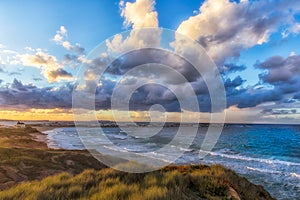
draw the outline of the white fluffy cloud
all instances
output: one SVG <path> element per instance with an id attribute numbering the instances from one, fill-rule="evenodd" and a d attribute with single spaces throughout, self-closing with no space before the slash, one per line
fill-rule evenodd
<path id="1" fill-rule="evenodd" d="M 65 27 L 64 26 L 60 26 L 60 29 L 57 31 L 56 32 L 55 36 L 53 38 L 54 41 L 58 43 L 62 43 L 63 41 L 67 36 L 67 31 Z"/>
<path id="2" fill-rule="evenodd" d="M 75 52 L 75 53 L 80 55 L 84 53 L 84 48 L 82 47 L 77 43 L 74 45 L 73 45 L 67 40 L 68 38 L 68 33 L 67 29 L 63 26 L 60 26 L 60 28 L 56 33 L 52 40 L 56 42 L 59 46 L 60 45 L 66 49 L 66 50 Z"/>
<path id="3" fill-rule="evenodd" d="M 278 1 L 259 1 L 251 2 L 247 0 L 240 1 L 239 3 L 227 0 L 207 0 L 201 5 L 199 14 L 191 17 L 180 24 L 177 31 L 194 39 L 201 43 L 208 53 L 218 65 L 222 65 L 228 57 L 238 57 L 241 50 L 245 49 L 268 42 L 270 35 L 275 31 L 277 31 L 278 27 L 281 23 L 289 23 L 293 21 L 292 16 L 293 12 L 289 12 L 278 5 L 284 2 L 278 3 Z M 299 27 L 294 25 L 294 27 L 288 27 L 289 31 L 297 34 L 299 31 Z M 295 1 L 295 4 L 299 4 L 300 2 Z"/>
<path id="4" fill-rule="evenodd" d="M 128 27 L 132 25 L 133 28 L 157 27 L 158 27 L 158 24 L 157 13 L 154 8 L 155 2 L 154 0 L 135 0 L 137 1 L 133 3 L 121 1 L 120 3 L 121 11 L 121 16 L 125 18 L 124 25 Z"/>
<path id="5" fill-rule="evenodd" d="M 158 22 L 157 13 L 154 8 L 155 2 L 154 0 L 137 0 L 133 3 L 120 1 L 121 14 L 124 18 L 124 25 L 127 27 L 131 27 L 133 28 L 127 38 L 123 38 L 121 34 L 117 34 L 111 41 L 107 39 L 106 43 L 109 51 L 119 53 L 125 52 L 133 49 L 138 48 L 151 47 L 158 46 L 160 39 L 160 31 L 156 29 L 150 29 L 146 30 L 141 28 L 158 28 Z"/>

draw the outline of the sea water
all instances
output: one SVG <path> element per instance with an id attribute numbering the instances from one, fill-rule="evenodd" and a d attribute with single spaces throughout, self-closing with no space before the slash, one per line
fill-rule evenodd
<path id="1" fill-rule="evenodd" d="M 300 199 L 300 126 L 284 125 L 227 125 L 224 129 L 215 146 L 212 151 L 206 152 L 207 156 L 201 159 L 199 157 L 199 153 L 207 128 L 200 127 L 193 143 L 186 148 L 182 148 L 183 144 L 171 146 L 176 150 L 182 151 L 183 155 L 175 161 L 178 164 L 197 164 L 201 163 L 208 164 L 220 164 L 235 171 L 252 182 L 261 185 L 270 192 L 272 196 L 278 199 Z M 132 136 L 118 128 L 103 128 L 104 134 L 115 145 L 114 151 L 127 151 L 139 153 L 152 152 L 162 147 L 172 141 L 177 131 L 176 127 L 165 128 L 158 134 L 149 138 L 140 138 Z M 77 149 L 85 149 L 77 133 L 76 128 L 72 127 L 60 128 L 45 132 L 48 136 L 49 140 L 49 147 L 54 148 Z M 150 157 L 167 160 L 172 151 Z M 110 148 L 112 147 L 93 137 L 94 142 L 105 147 Z M 97 132 L 97 128 L 88 128 L 80 127 L 81 131 Z M 190 137 L 189 133 L 184 133 L 187 135 L 179 139 L 178 143 L 184 143 L 186 137 Z"/>

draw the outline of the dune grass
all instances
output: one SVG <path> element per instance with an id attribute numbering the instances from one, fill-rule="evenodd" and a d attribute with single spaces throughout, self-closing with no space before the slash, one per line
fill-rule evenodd
<path id="1" fill-rule="evenodd" d="M 56 174 L 63 172 L 67 172 L 72 174 L 76 174 L 81 172 L 86 169 L 100 169 L 106 167 L 94 158 L 86 151 L 73 151 L 61 150 L 39 149 L 17 148 L 0 148 L 0 190 L 6 189 L 18 183 L 23 181 L 34 180 L 39 180 L 48 176 Z"/>
<path id="2" fill-rule="evenodd" d="M 46 136 L 39 132 L 35 129 L 29 126 L 24 127 L 26 128 L 6 127 L 7 128 L 1 127 L 0 130 L 0 147 L 3 148 L 47 148 L 47 146 L 45 142 L 37 141 L 35 137 L 34 136 Z"/>
<path id="3" fill-rule="evenodd" d="M 46 137 L 41 133 L 32 127 L 28 126 L 24 128 L 6 127 L 0 127 L 0 190 L 6 189 L 19 183 L 25 181 L 36 180 L 40 180 L 50 175 L 58 174 L 62 172 L 67 172 L 73 174 L 77 174 L 86 169 L 100 169 L 106 167 L 91 156 L 88 151 L 62 150 L 49 149 L 44 141 L 38 141 L 36 137 Z"/>
<path id="4" fill-rule="evenodd" d="M 153 199 L 157 200 L 162 199 L 182 200 L 189 199 L 210 199 L 214 200 L 223 199 L 246 199 L 244 200 L 272 199 L 269 194 L 261 186 L 257 186 L 251 183 L 246 179 L 227 169 L 219 165 L 211 166 L 212 167 L 202 165 L 192 166 L 170 166 L 154 172 L 137 174 L 133 174 L 117 171 L 106 167 L 94 158 L 87 151 L 61 150 L 48 149 L 46 143 L 35 138 L 45 136 L 35 129 L 30 127 L 24 128 L 0 128 L 0 191 L 0 199 L 5 200 L 26 199 L 30 200 L 39 199 L 44 200 L 51 199 L 75 199 L 118 200 L 126 199 L 130 200 L 149 199 Z M 130 169 L 132 163 L 126 164 Z"/>
<path id="5" fill-rule="evenodd" d="M 243 199 L 247 200 L 264 199 L 272 199 L 268 193 L 261 187 L 252 184 L 245 179 L 240 177 L 230 170 L 226 169 L 219 165 L 209 167 L 202 165 L 197 166 L 177 166 L 167 167 L 161 170 L 153 172 L 140 174 L 134 174 L 122 172 L 107 168 L 98 171 L 94 170 L 86 170 L 80 174 L 74 176 L 67 173 L 62 173 L 58 175 L 46 178 L 40 181 L 27 182 L 16 186 L 8 190 L 0 192 L 0 199 L 6 200 L 19 199 L 39 199 L 43 200 L 52 199 L 75 199 L 118 200 L 124 199 L 133 200 L 151 200 L 168 199 L 172 200 L 199 199 L 209 199 L 213 200 L 224 199 Z"/>

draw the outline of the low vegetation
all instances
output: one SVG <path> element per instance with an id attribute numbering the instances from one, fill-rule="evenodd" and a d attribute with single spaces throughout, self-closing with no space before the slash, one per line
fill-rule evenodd
<path id="1" fill-rule="evenodd" d="M 62 173 L 58 175 L 46 178 L 41 181 L 26 182 L 8 190 L 0 192 L 0 199 L 6 200 L 17 199 L 39 199 L 43 200 L 52 199 L 75 199 L 118 200 L 123 199 L 136 200 L 153 199 L 157 200 L 162 199 L 182 200 L 187 199 L 209 199 L 213 200 L 222 199 L 243 199 L 247 200 L 264 199 L 272 199 L 268 193 L 261 187 L 252 184 L 245 179 L 240 177 L 233 172 L 218 165 L 210 167 L 202 165 L 197 166 L 171 166 L 155 172 L 139 174 L 132 174 L 118 171 L 108 168 L 97 171 L 95 170 L 86 170 L 80 174 L 74 176 L 67 173 Z"/>
<path id="2" fill-rule="evenodd" d="M 21 128 L 15 128 L 0 128 L 0 190 L 7 189 L 23 181 L 40 180 L 50 175 L 58 174 L 63 172 L 67 172 L 71 174 L 77 174 L 86 169 L 100 169 L 105 167 L 101 163 L 91 156 L 88 151 L 62 150 L 48 149 L 45 143 L 36 139 L 38 137 L 44 137 L 46 136 L 31 127 Z"/>
<path id="3" fill-rule="evenodd" d="M 46 136 L 39 132 L 35 129 L 29 126 L 25 127 L 27 128 L 6 127 L 6 128 L 1 127 L 0 130 L 0 147 L 3 148 L 47 148 L 47 146 L 45 142 L 39 141 L 36 139 L 40 136 L 46 138 L 44 137 Z"/>
<path id="4" fill-rule="evenodd" d="M 67 172 L 72 174 L 76 174 L 81 172 L 85 169 L 100 169 L 105 167 L 101 163 L 94 158 L 86 151 L 75 151 L 40 149 L 11 148 L 10 148 L 0 148 L 0 190 L 6 189 L 20 182 L 31 180 L 40 180 L 45 177 L 63 172 Z"/>
<path id="5" fill-rule="evenodd" d="M 225 168 L 219 165 L 211 166 L 212 167 L 202 165 L 196 166 L 170 166 L 154 172 L 137 174 L 133 174 L 122 172 L 107 168 L 94 158 L 86 151 L 60 150 L 48 149 L 43 140 L 44 135 L 35 129 L 30 127 L 24 128 L 0 128 L 0 191 L 0 200 L 28 199 L 32 200 L 39 199 L 43 200 L 52 199 L 78 199 L 117 200 L 126 199 L 130 200 L 147 199 L 176 199 L 184 200 L 187 199 L 210 199 L 214 200 L 223 199 L 246 199 L 244 200 L 272 199 L 268 192 L 263 189 L 263 187 L 252 184 L 248 180 Z M 132 163 L 128 163 L 129 168 Z"/>

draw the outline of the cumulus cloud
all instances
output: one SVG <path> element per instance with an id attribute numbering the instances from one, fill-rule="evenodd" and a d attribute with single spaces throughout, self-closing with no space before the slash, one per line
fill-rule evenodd
<path id="1" fill-rule="evenodd" d="M 49 87 L 39 88 L 32 84 L 24 84 L 20 81 L 15 78 L 11 84 L 0 87 L 0 107 L 7 108 L 17 106 L 22 106 L 25 108 L 71 108 L 72 104 L 72 100 L 71 100 L 73 85 L 71 84 L 66 84 L 62 86 L 58 87 Z"/>
<path id="2" fill-rule="evenodd" d="M 68 79 L 72 78 L 72 74 L 68 72 L 61 68 L 55 70 L 49 71 L 49 75 L 48 76 L 52 78 L 50 79 L 47 80 L 54 81 L 60 79 Z"/>
<path id="3" fill-rule="evenodd" d="M 269 58 L 263 62 L 256 63 L 256 67 L 267 70 L 267 72 L 265 73 L 260 74 L 260 78 L 265 82 L 273 84 L 280 82 L 292 82 L 296 79 L 300 77 L 300 68 L 299 70 L 300 62 L 300 55 L 291 55 L 290 57 L 284 58 L 280 56 L 274 56 Z"/>
<path id="4" fill-rule="evenodd" d="M 130 32 L 130 34 L 124 39 L 121 34 L 116 34 L 112 40 L 107 40 L 106 43 L 109 51 L 113 52 L 120 53 L 132 50 L 136 48 L 154 47 L 159 45 L 160 37 L 160 31 L 156 29 L 152 29 L 144 30 L 140 28 L 157 28 L 158 26 L 157 12 L 156 12 L 154 7 L 155 3 L 154 0 L 137 0 L 134 2 L 127 2 L 121 1 L 120 4 L 121 14 L 124 18 L 124 24 L 126 27 L 130 27 L 134 28 Z"/>
<path id="5" fill-rule="evenodd" d="M 60 26 L 60 28 L 56 33 L 54 37 L 51 39 L 54 41 L 59 45 L 60 45 L 65 48 L 65 49 L 69 51 L 73 51 L 75 53 L 80 55 L 84 53 L 85 49 L 77 43 L 74 45 L 70 44 L 72 43 L 68 41 L 68 33 L 67 29 L 63 26 Z"/>
<path id="6" fill-rule="evenodd" d="M 57 30 L 55 35 L 53 39 L 53 40 L 58 43 L 62 43 L 65 37 L 67 37 L 67 31 L 65 27 L 64 26 L 60 26 L 60 29 L 58 31 Z"/>
<path id="7" fill-rule="evenodd" d="M 147 49 L 141 49 L 135 50 L 125 54 L 113 61 L 107 70 L 108 73 L 115 75 L 122 75 L 134 67 L 146 64 L 153 63 L 157 63 L 161 65 L 165 65 L 177 71 L 185 77 L 186 81 L 190 82 L 197 81 L 198 78 L 200 78 L 200 74 L 191 64 L 181 57 L 168 51 L 166 51 L 159 49 L 145 48 Z M 158 71 L 161 69 L 155 66 L 157 65 L 151 64 L 154 70 L 146 70 L 144 69 L 140 70 L 136 70 L 134 76 L 138 78 L 145 77 L 160 76 L 159 78 L 163 79 L 164 83 L 170 83 L 178 85 L 182 83 L 180 79 L 175 79 L 169 72 L 169 74 Z M 160 75 L 163 73 L 164 76 Z"/>
<path id="8" fill-rule="evenodd" d="M 292 29 L 294 33 L 298 33 L 298 27 L 290 27 L 295 25 L 291 19 L 295 9 L 299 9 L 300 1 L 293 1 L 293 3 L 288 3 L 284 4 L 283 1 L 256 1 L 252 2 L 247 0 L 238 2 L 227 0 L 207 0 L 201 5 L 199 14 L 191 17 L 180 24 L 177 30 L 177 32 L 188 36 L 200 42 L 219 67 L 220 65 L 221 67 L 228 57 L 238 57 L 241 50 L 265 43 L 269 40 L 270 35 L 277 30 L 278 26 L 284 24 L 288 24 L 288 28 Z"/>
<path id="9" fill-rule="evenodd" d="M 217 63 L 221 73 L 225 75 L 245 70 L 247 66 L 230 63 L 226 63 L 227 58 L 239 56 L 240 51 L 268 42 L 270 36 L 285 20 L 289 19 L 286 27 L 291 33 L 298 34 L 297 26 L 291 27 L 293 10 L 290 15 L 278 8 L 275 1 L 265 2 L 261 1 L 253 2 L 245 1 L 235 2 L 227 0 L 207 0 L 201 6 L 198 13 L 180 24 L 177 31 L 190 37 L 201 43 L 208 53 Z M 124 26 L 132 28 L 127 37 L 118 34 L 111 40 L 106 41 L 108 52 L 100 58 L 95 59 L 91 62 L 85 74 L 85 89 L 96 87 L 96 109 L 110 109 L 111 97 L 116 81 L 104 78 L 99 82 L 95 81 L 98 69 L 106 65 L 105 58 L 109 57 L 111 52 L 120 54 L 138 48 L 159 46 L 160 40 L 160 33 L 140 30 L 140 28 L 153 27 L 158 28 L 158 22 L 154 0 L 137 0 L 133 2 L 120 2 L 121 15 L 124 19 Z M 246 81 L 239 76 L 224 79 L 224 84 L 227 96 L 227 107 L 247 108 L 254 107 L 269 102 L 284 103 L 289 81 L 293 81 L 291 75 L 296 73 L 290 69 L 280 74 L 274 70 L 292 62 L 280 57 L 274 58 L 256 65 L 267 72 L 259 76 L 264 83 L 273 84 L 281 78 L 286 85 L 282 84 L 274 89 L 251 86 L 244 88 L 242 84 Z M 156 52 L 157 50 L 147 49 L 133 52 L 122 56 L 114 61 L 106 72 L 117 79 L 133 67 L 147 63 L 162 63 L 179 71 L 188 81 L 192 86 L 198 98 L 201 112 L 210 112 L 211 104 L 207 87 L 201 77 L 190 64 L 180 58 L 165 52 Z M 158 103 L 163 105 L 168 112 L 176 112 L 180 111 L 178 100 L 170 90 L 160 86 L 151 84 L 140 88 L 133 94 L 130 103 L 130 109 L 142 111 L 148 110 L 151 105 Z M 148 71 L 138 71 L 120 82 L 130 88 L 141 80 L 147 83 L 155 74 Z M 68 50 L 74 50 L 74 46 L 67 39 L 67 30 L 61 28 L 53 39 Z M 175 51 L 179 51 L 183 54 L 191 54 L 198 58 L 200 52 L 194 52 L 190 45 L 184 46 L 178 39 L 173 45 Z M 173 85 L 178 90 L 184 90 L 184 85 L 169 74 L 163 77 L 164 83 Z M 63 62 L 68 63 L 74 61 L 81 63 L 79 55 L 66 54 Z M 286 4 L 286 8 L 292 4 Z M 160 75 L 165 74 L 162 70 Z M 297 91 L 295 86 L 293 91 Z"/>
<path id="10" fill-rule="evenodd" d="M 261 16 L 253 11 L 260 5 L 256 4 L 252 9 L 253 14 L 256 18 L 252 21 L 254 25 L 247 30 L 246 26 L 248 22 L 246 17 L 251 17 L 244 13 L 251 4 L 248 2 L 239 4 L 226 1 L 218 1 L 213 3 L 212 1 L 206 1 L 201 8 L 200 17 L 203 22 L 203 15 L 210 20 L 216 20 L 215 23 L 210 22 L 204 22 L 205 25 L 209 25 L 207 34 L 216 34 L 216 28 L 220 20 L 220 9 L 224 7 L 229 13 L 223 24 L 223 33 L 215 37 L 217 39 L 214 43 L 210 44 L 213 49 L 213 44 L 217 45 L 228 42 L 236 36 L 230 36 L 230 31 L 238 31 L 240 25 L 244 30 L 243 38 L 238 39 L 234 45 L 248 41 L 252 46 L 262 42 L 266 37 L 268 30 L 264 26 L 270 25 L 273 19 L 261 19 Z M 176 56 L 168 54 L 164 52 L 156 52 L 157 50 L 146 49 L 132 52 L 115 60 L 107 71 L 109 73 L 116 76 L 120 76 L 132 68 L 139 65 L 147 63 L 159 63 L 170 66 L 180 72 L 191 84 L 197 94 L 200 105 L 200 110 L 204 112 L 210 112 L 211 104 L 207 88 L 204 81 L 198 73 L 190 64 Z M 127 50 L 141 47 L 145 47 L 148 41 L 158 41 L 156 34 L 147 35 L 143 34 L 137 35 L 141 32 L 137 28 L 145 25 L 137 19 L 145 18 L 146 14 L 154 12 L 153 1 L 137 1 L 133 3 L 125 3 L 121 2 L 122 15 L 125 19 L 125 25 L 132 26 L 133 29 L 127 38 L 122 38 L 122 35 L 117 35 L 110 41 L 106 41 L 109 51 L 121 53 Z M 240 108 L 254 107 L 265 102 L 274 101 L 278 101 L 282 99 L 282 94 L 275 91 L 267 90 L 257 90 L 253 88 L 242 88 L 242 84 L 246 81 L 239 76 L 233 79 L 226 79 L 224 83 L 228 98 L 228 106 L 234 105 Z M 166 88 L 146 87 L 134 93 L 135 97 L 131 100 L 136 104 L 134 108 L 140 110 L 149 108 L 149 104 L 143 106 L 141 102 L 149 102 L 153 103 L 164 102 L 164 106 L 168 107 L 167 111 L 178 111 L 178 101 Z M 179 51 L 183 54 L 194 55 L 195 60 L 201 60 L 200 52 L 194 50 L 193 45 L 187 44 L 177 39 L 173 45 L 175 52 Z M 245 70 L 246 66 L 229 63 L 227 64 L 222 64 L 221 73 L 226 74 Z M 178 90 L 182 90 L 184 86 L 170 75 L 163 76 L 165 83 L 176 85 Z M 146 71 L 140 71 L 133 75 L 147 83 L 147 77 L 153 77 L 153 73 Z M 241 22 L 237 22 L 233 27 L 229 26 L 233 19 L 239 14 L 243 14 Z M 136 17 L 131 9 L 136 6 L 137 7 L 145 6 L 142 10 L 146 12 L 136 13 Z M 136 79 L 130 77 L 122 82 L 129 85 L 137 83 Z M 87 85 L 95 86 L 98 83 L 92 82 L 90 78 L 87 81 Z M 250 33 L 255 36 L 250 38 L 255 42 L 245 40 L 245 37 L 250 37 Z M 104 81 L 101 86 L 107 88 Z M 109 98 L 109 94 L 105 94 L 107 101 Z M 201 32 L 206 30 L 202 29 L 196 30 Z M 211 13 L 207 12 L 210 9 L 214 11 Z M 218 9 L 213 6 L 219 5 Z M 201 25 L 196 23 L 190 23 L 192 24 Z M 199 34 L 199 32 L 194 32 L 192 33 Z M 141 17 L 142 13 L 145 16 Z M 148 43 L 153 45 L 153 42 Z M 156 26 L 158 24 L 152 23 Z M 230 55 L 223 55 L 227 57 Z"/>
<path id="11" fill-rule="evenodd" d="M 245 80 L 244 80 L 239 76 L 238 76 L 232 80 L 228 78 L 229 79 L 226 79 L 225 83 L 224 81 L 225 88 L 229 88 L 233 87 L 235 88 L 242 85 Z"/>
<path id="12" fill-rule="evenodd" d="M 263 71 L 259 76 L 261 86 L 268 86 L 266 87 L 256 87 L 254 85 L 251 89 L 249 88 L 243 92 L 239 92 L 236 94 L 232 91 L 234 99 L 229 96 L 229 104 L 234 105 L 239 105 L 236 107 L 251 107 L 251 104 L 256 105 L 263 104 L 267 102 L 273 102 L 274 104 L 261 105 L 263 109 L 262 113 L 267 115 L 294 114 L 294 109 L 290 110 L 284 109 L 281 108 L 287 107 L 291 107 L 295 108 L 299 107 L 300 94 L 299 90 L 300 86 L 300 73 L 299 69 L 300 63 L 300 55 L 291 55 L 285 58 L 281 56 L 273 56 L 269 58 L 262 62 L 258 61 L 255 66 Z M 240 102 L 245 101 L 246 103 Z"/>
<path id="13" fill-rule="evenodd" d="M 271 102 L 278 106 L 284 103 L 292 104 L 300 100 L 300 73 L 297 66 L 300 66 L 300 56 L 295 53 L 286 58 L 275 56 L 256 64 L 257 68 L 264 70 L 260 75 L 262 85 L 269 84 L 273 87 L 265 87 L 253 86 L 243 87 L 244 80 L 241 76 L 229 77 L 226 75 L 245 70 L 246 66 L 226 62 L 227 58 L 239 56 L 240 51 L 265 43 L 269 40 L 271 34 L 286 20 L 284 38 L 289 34 L 299 34 L 299 27 L 292 17 L 294 10 L 299 8 L 294 7 L 287 13 L 283 8 L 291 8 L 292 3 L 287 3 L 283 7 L 278 8 L 282 1 L 258 1 L 249 1 L 245 0 L 240 2 L 227 0 L 206 0 L 195 15 L 182 22 L 176 31 L 199 41 L 205 49 L 218 65 L 220 71 L 224 76 L 224 85 L 227 97 L 227 108 L 252 108 L 260 105 L 264 110 L 259 114 L 291 114 L 296 113 L 295 109 L 286 110 L 278 110 L 261 104 Z M 176 70 L 185 77 L 194 90 L 199 101 L 201 112 L 211 112 L 211 102 L 208 89 L 203 78 L 188 62 L 180 57 L 170 53 L 146 47 L 158 47 L 160 43 L 160 33 L 157 29 L 144 31 L 139 28 L 158 27 L 158 15 L 155 9 L 155 0 L 137 0 L 133 2 L 120 2 L 121 15 L 124 19 L 124 26 L 132 29 L 126 37 L 118 34 L 111 40 L 106 41 L 108 52 L 96 59 L 87 61 L 83 56 L 85 49 L 78 44 L 68 41 L 68 31 L 63 25 L 59 28 L 52 40 L 69 51 L 60 62 L 56 57 L 41 50 L 33 50 L 28 48 L 29 54 L 18 55 L 22 64 L 39 68 L 43 76 L 50 82 L 62 80 L 70 80 L 73 75 L 65 70 L 65 66 L 75 66 L 80 63 L 86 64 L 88 70 L 84 73 L 85 89 L 96 88 L 95 110 L 111 110 L 111 97 L 117 82 L 122 75 L 136 66 L 149 63 L 160 63 L 168 66 Z M 186 91 L 186 83 L 178 79 L 174 75 L 163 70 L 152 70 L 140 70 L 121 80 L 121 84 L 130 89 L 141 81 L 149 84 L 141 87 L 136 90 L 130 100 L 130 109 L 138 111 L 145 111 L 155 104 L 161 104 L 169 112 L 180 112 L 181 110 L 178 100 L 171 90 L 158 84 L 154 84 L 148 80 L 156 78 L 166 85 L 170 85 L 176 91 Z M 8 106 L 22 105 L 28 108 L 53 108 L 70 109 L 72 105 L 72 92 L 74 85 L 69 83 L 58 87 L 51 86 L 40 88 L 32 84 L 24 84 L 16 78 L 11 84 L 1 85 L 0 90 L 0 101 L 3 107 Z M 116 59 L 106 71 L 110 78 L 104 77 L 100 81 L 96 80 L 100 68 L 109 63 L 105 59 L 114 53 L 123 53 L 138 48 L 148 48 L 137 51 L 133 51 Z M 194 55 L 195 59 L 201 60 L 200 53 L 192 48 L 190 44 L 184 45 L 181 40 L 176 40 L 172 47 L 183 54 Z M 298 1 L 293 1 L 294 5 L 299 5 Z M 34 78 L 33 81 L 40 81 L 40 78 Z M 126 94 L 127 90 L 121 91 Z"/>
<path id="14" fill-rule="evenodd" d="M 28 108 L 55 108 L 70 109 L 72 105 L 72 101 L 71 98 L 74 85 L 69 83 L 59 87 L 51 87 L 39 88 L 32 84 L 24 84 L 20 81 L 15 79 L 12 84 L 0 87 L 0 96 L 4 106 L 8 106 L 21 105 Z M 279 91 L 263 89 L 244 88 L 240 89 L 239 88 L 245 80 L 238 76 L 233 79 L 227 79 L 224 81 L 227 97 L 227 107 L 235 106 L 238 108 L 243 108 L 256 107 L 256 106 L 266 102 L 280 102 L 283 98 L 283 94 Z M 130 100 L 130 109 L 137 111 L 145 111 L 155 104 L 161 104 L 167 112 L 180 112 L 182 108 L 180 107 L 178 98 L 166 87 L 152 83 L 141 87 L 136 90 Z M 90 78 L 93 79 L 85 84 L 96 84 L 95 101 L 95 106 L 96 110 L 107 110 L 111 109 L 111 97 L 117 82 L 106 78 L 101 78 L 100 83 L 95 83 L 94 78 Z M 198 82 L 192 82 L 199 102 L 199 108 L 201 112 L 211 112 L 211 101 L 205 83 L 197 81 Z M 133 79 L 128 79 L 126 84 L 121 83 L 123 86 L 130 87 L 134 86 L 137 81 L 144 81 L 146 84 L 148 79 L 142 78 L 137 80 L 131 77 Z M 183 85 L 176 86 L 176 90 L 186 91 L 185 90 Z M 85 106 L 83 103 L 82 107 L 84 110 Z M 126 93 L 126 89 L 122 92 Z M 89 74 L 94 76 L 94 73 Z"/>
<path id="15" fill-rule="evenodd" d="M 137 0 L 133 3 L 129 2 L 120 1 L 121 15 L 121 16 L 125 18 L 124 23 L 126 27 L 132 26 L 132 28 L 137 28 L 154 27 L 158 27 L 158 21 L 157 17 L 158 15 L 154 8 L 155 2 L 154 0 Z"/>
<path id="16" fill-rule="evenodd" d="M 18 106 L 29 109 L 31 108 L 42 109 L 52 109 L 56 108 L 63 109 L 72 109 L 72 95 L 74 84 L 70 83 L 65 84 L 60 86 L 52 86 L 44 87 L 40 88 L 31 83 L 29 84 L 23 84 L 20 80 L 14 79 L 11 84 L 2 85 L 0 88 L 0 108 L 16 108 L 13 106 Z M 112 84 L 116 84 L 109 80 L 105 80 L 105 87 L 98 87 L 96 93 L 96 102 L 95 102 L 97 110 L 104 109 L 110 109 L 110 98 L 112 91 Z M 85 105 L 82 105 L 82 108 L 85 108 Z"/>
<path id="17" fill-rule="evenodd" d="M 61 80 L 68 80 L 72 79 L 72 74 L 67 72 L 63 68 L 58 62 L 55 56 L 46 53 L 41 51 L 38 51 L 35 55 L 30 54 L 26 54 L 20 55 L 20 58 L 24 66 L 29 66 L 36 67 L 41 69 L 41 72 L 44 76 L 50 83 L 53 82 Z"/>
<path id="18" fill-rule="evenodd" d="M 274 90 L 282 92 L 284 94 L 292 94 L 298 92 L 299 92 L 300 84 L 300 72 L 299 68 L 300 64 L 300 55 L 294 55 L 290 56 L 286 57 L 288 58 L 284 58 L 280 56 L 274 56 L 267 59 L 263 62 L 258 62 L 255 67 L 265 70 L 263 73 L 259 74 L 259 76 L 262 82 L 268 84 L 272 85 Z"/>
<path id="19" fill-rule="evenodd" d="M 19 53 L 10 49 L 4 48 L 5 47 L 1 48 L 0 49 L 0 65 L 5 66 L 11 65 L 15 65 L 20 64 L 20 63 L 17 57 L 19 54 Z"/>
<path id="20" fill-rule="evenodd" d="M 252 88 L 250 89 L 246 89 L 238 90 L 240 89 L 231 90 L 230 93 L 227 93 L 227 102 L 229 107 L 234 105 L 235 106 L 239 108 L 244 108 L 255 107 L 261 104 L 268 102 L 275 102 L 279 101 L 283 99 L 283 95 L 280 91 L 263 89 L 259 90 L 256 90 Z"/>

